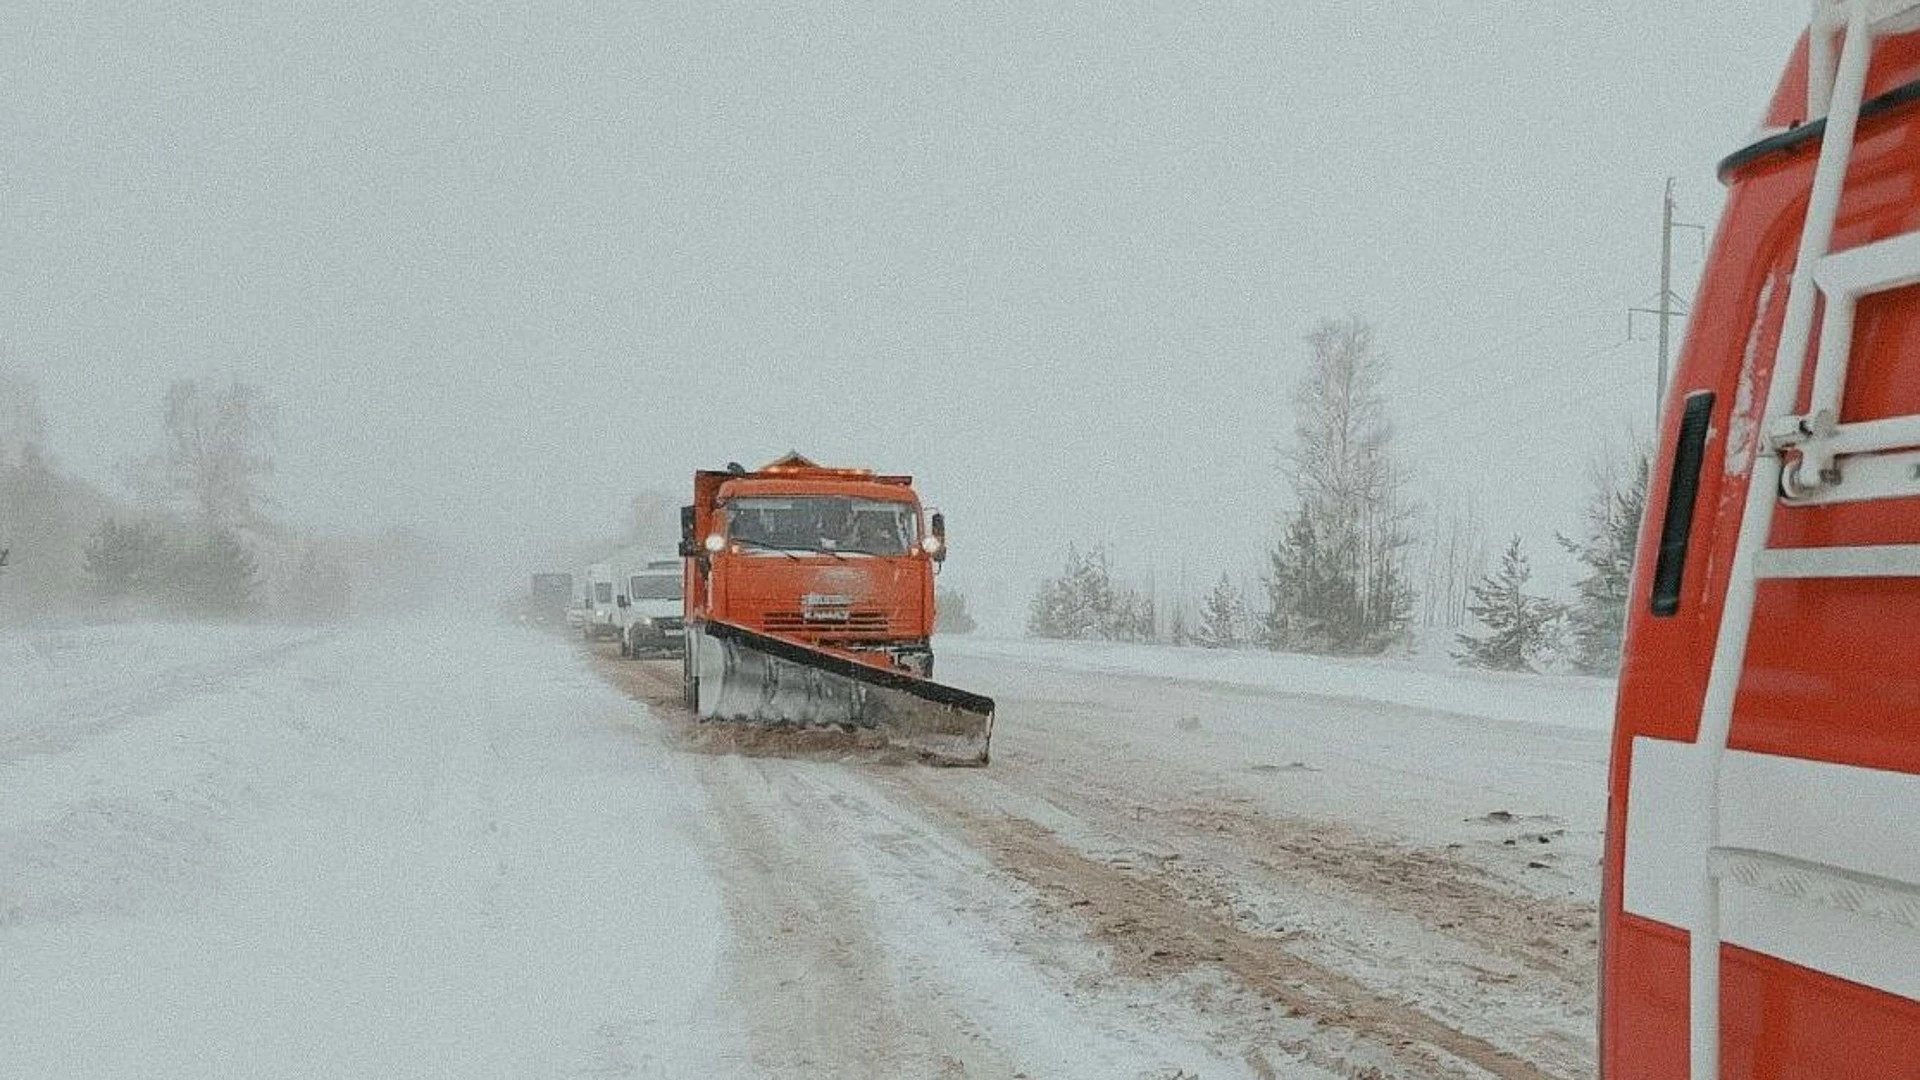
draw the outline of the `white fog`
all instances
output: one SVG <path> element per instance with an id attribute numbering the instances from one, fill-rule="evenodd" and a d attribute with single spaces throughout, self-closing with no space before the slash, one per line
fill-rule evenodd
<path id="1" fill-rule="evenodd" d="M 152 451 L 164 387 L 183 377 L 258 383 L 280 409 L 271 491 L 285 520 L 319 531 L 406 524 L 461 548 L 463 586 L 507 589 L 535 563 L 621 527 L 630 495 L 651 488 L 683 495 L 693 468 L 766 462 L 794 448 L 821 462 L 914 473 L 955 526 L 954 582 L 994 624 L 1017 629 L 1036 580 L 1058 569 L 1067 543 L 1104 544 L 1127 577 L 1200 586 L 1226 570 L 1253 586 L 1290 497 L 1277 472 L 1310 329 L 1325 317 L 1366 319 L 1389 366 L 1388 408 L 1420 502 L 1437 509 L 1475 498 L 1495 545 L 1520 532 L 1544 581 L 1561 590 L 1573 574 L 1551 535 L 1575 529 L 1588 463 L 1646 437 L 1653 400 L 1655 320 L 1627 309 L 1657 307 L 1661 192 L 1672 175 L 1682 221 L 1711 224 L 1721 199 L 1712 166 L 1752 132 L 1804 12 L 1782 3 L 1730 18 L 1720 4 L 1660 4 L 1511 16 L 1470 2 L 1290 10 L 1262 5 L 982 10 L 592 6 L 563 12 L 143 6 L 109 13 L 27 4 L 3 37 L 7 208 L 0 225 L 0 364 L 38 387 L 50 451 L 64 467 L 112 491 L 125 461 Z M 1702 244 L 1678 233 L 1676 293 L 1689 298 Z"/>

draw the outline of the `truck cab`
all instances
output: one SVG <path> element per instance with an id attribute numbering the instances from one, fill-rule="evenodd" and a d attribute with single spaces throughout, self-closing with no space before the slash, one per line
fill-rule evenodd
<path id="1" fill-rule="evenodd" d="M 930 678 L 935 569 L 944 555 L 944 522 L 924 513 L 908 476 L 877 475 L 870 470 L 825 468 L 795 454 L 753 471 L 697 473 L 696 501 L 684 511 L 682 549 L 687 558 L 686 609 L 691 619 L 709 618 L 844 653 L 863 661 Z"/>
<path id="2" fill-rule="evenodd" d="M 530 580 L 529 598 L 526 607 L 527 617 L 536 625 L 557 626 L 563 623 L 573 602 L 574 591 L 573 574 L 558 572 L 534 573 Z"/>

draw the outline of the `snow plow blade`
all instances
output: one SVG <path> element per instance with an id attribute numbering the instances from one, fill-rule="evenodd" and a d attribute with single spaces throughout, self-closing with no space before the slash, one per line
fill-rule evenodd
<path id="1" fill-rule="evenodd" d="M 895 670 L 878 667 L 790 639 L 763 634 L 734 624 L 708 620 L 693 634 L 687 672 L 694 677 L 689 703 L 700 718 L 784 728 L 831 728 L 877 733 L 889 746 L 907 750 L 925 761 L 949 765 L 987 765 L 995 702 L 990 698 Z"/>

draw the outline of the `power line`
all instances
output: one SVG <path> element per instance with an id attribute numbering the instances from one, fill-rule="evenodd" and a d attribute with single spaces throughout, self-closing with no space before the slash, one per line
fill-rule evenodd
<path id="1" fill-rule="evenodd" d="M 1477 393 L 1470 398 L 1442 408 L 1401 418 L 1403 423 L 1423 424 L 1453 416 L 1470 409 L 1500 403 L 1508 398 L 1512 392 L 1527 387 L 1536 387 L 1542 379 L 1557 376 L 1576 376 L 1584 380 L 1591 380 L 1593 373 L 1577 366 L 1583 362 L 1615 351 L 1634 343 L 1634 339 L 1627 337 L 1576 355 L 1570 361 L 1549 369 L 1522 368 L 1511 371 L 1506 377 L 1491 384 L 1489 391 Z"/>
<path id="2" fill-rule="evenodd" d="M 1479 369 L 1508 359 L 1501 355 L 1502 351 L 1538 337 L 1550 331 L 1584 321 L 1596 321 L 1605 317 L 1610 308 L 1587 301 L 1578 305 L 1567 305 L 1559 315 L 1548 318 L 1528 329 L 1484 342 L 1476 342 L 1472 359 L 1452 369 L 1450 373 L 1455 375 L 1470 374 Z"/>

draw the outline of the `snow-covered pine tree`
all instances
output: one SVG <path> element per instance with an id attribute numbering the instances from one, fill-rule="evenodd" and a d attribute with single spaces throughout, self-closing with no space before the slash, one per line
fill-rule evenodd
<path id="1" fill-rule="evenodd" d="M 1154 599 L 1148 594 L 1114 585 L 1109 557 L 1099 544 L 1082 553 L 1071 544 L 1061 575 L 1043 581 L 1029 608 L 1028 632 L 1039 637 L 1126 641 L 1154 641 L 1157 623 Z"/>
<path id="2" fill-rule="evenodd" d="M 1058 576 L 1044 580 L 1030 607 L 1028 629 L 1034 636 L 1065 639 L 1099 637 L 1112 607 L 1111 588 L 1104 555 L 1097 547 L 1083 554 L 1070 543 L 1064 565 Z"/>
<path id="3" fill-rule="evenodd" d="M 1027 628 L 1032 636 L 1044 638 L 1066 638 L 1072 636 L 1071 629 L 1070 599 L 1071 583 L 1079 558 L 1077 551 L 1070 544 L 1068 552 L 1065 571 L 1060 576 L 1043 579 L 1030 604 Z"/>
<path id="4" fill-rule="evenodd" d="M 1151 600 L 1140 593 L 1125 589 L 1113 589 L 1110 609 L 1104 614 L 1099 635 L 1101 639 L 1116 641 L 1151 641 L 1153 636 L 1154 611 Z"/>
<path id="5" fill-rule="evenodd" d="M 1636 454 L 1630 476 L 1623 481 L 1615 469 L 1597 470 L 1584 512 L 1586 530 L 1578 540 L 1559 534 L 1558 542 L 1588 569 L 1575 586 L 1577 600 L 1566 610 L 1574 668 L 1584 674 L 1611 675 L 1619 669 L 1626 607 L 1641 520 L 1645 509 L 1649 471 L 1649 456 L 1643 451 Z"/>
<path id="6" fill-rule="evenodd" d="M 1473 587 L 1469 610 L 1488 631 L 1482 638 L 1462 633 L 1455 637 L 1462 651 L 1454 653 L 1456 659 L 1469 666 L 1506 671 L 1532 671 L 1532 664 L 1550 649 L 1560 615 L 1559 607 L 1547 599 L 1524 592 L 1531 570 L 1517 535 L 1512 538 L 1498 568 Z"/>
<path id="7" fill-rule="evenodd" d="M 1209 648 L 1235 648 L 1245 641 L 1246 612 L 1243 599 L 1227 573 L 1223 572 L 1218 582 L 1209 593 L 1203 604 L 1200 626 L 1195 636 L 1196 643 Z"/>
<path id="8" fill-rule="evenodd" d="M 234 533 L 224 530 L 213 530 L 198 538 L 181 543 L 175 548 L 166 586 L 173 604 L 180 612 L 197 615 L 236 615 L 251 611 L 256 605 L 260 583 L 258 565 L 252 553 Z"/>
<path id="9" fill-rule="evenodd" d="M 150 595 L 157 591 L 169 572 L 169 553 L 166 534 L 153 524 L 142 520 L 122 521 L 111 517 L 101 522 L 89 538 L 83 551 L 83 564 L 86 575 L 101 598 L 111 601 Z"/>
<path id="10" fill-rule="evenodd" d="M 936 609 L 935 632 L 945 634 L 964 634 L 974 631 L 977 625 L 967 609 L 966 596 L 957 589 L 939 585 L 936 590 Z"/>
<path id="11" fill-rule="evenodd" d="M 1072 632 L 1067 636 L 1084 639 L 1111 639 L 1114 620 L 1115 598 L 1108 558 L 1103 547 L 1096 545 L 1083 554 L 1071 578 L 1071 594 L 1073 601 L 1069 622 Z"/>
<path id="12" fill-rule="evenodd" d="M 1303 510 L 1294 516 L 1281 540 L 1270 554 L 1270 567 L 1266 582 L 1270 600 L 1264 629 L 1267 647 L 1278 650 L 1320 653 L 1340 651 L 1340 626 L 1355 604 L 1356 586 L 1347 563 L 1324 546 L 1314 515 Z"/>

